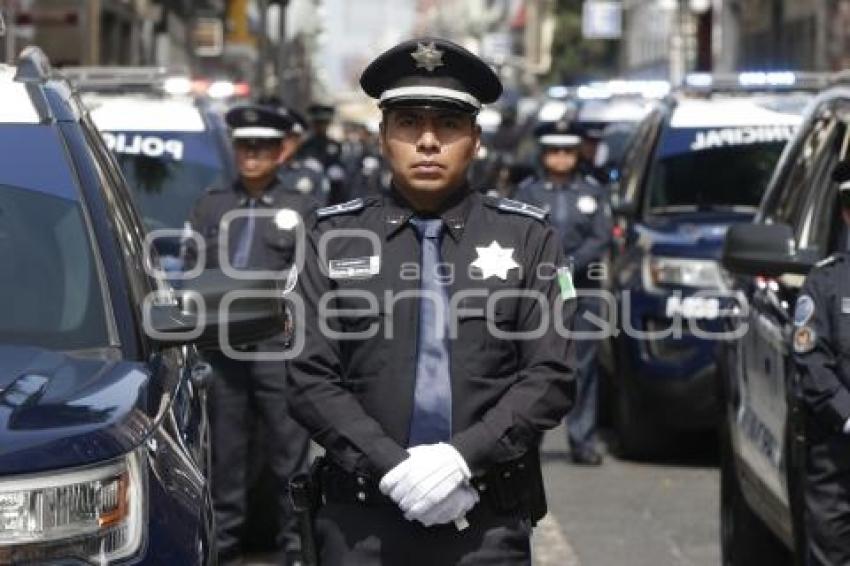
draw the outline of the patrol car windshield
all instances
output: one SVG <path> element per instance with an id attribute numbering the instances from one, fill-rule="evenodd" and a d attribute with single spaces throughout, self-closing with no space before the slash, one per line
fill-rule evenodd
<path id="1" fill-rule="evenodd" d="M 113 151 L 131 188 L 135 194 L 136 202 L 148 229 L 181 228 L 187 219 L 192 206 L 203 192 L 223 176 L 224 169 L 219 152 L 210 136 L 204 133 L 164 133 L 104 132 L 104 139 Z"/>
<path id="2" fill-rule="evenodd" d="M 26 345 L 61 350 L 98 349 L 109 345 L 102 287 L 99 282 L 91 244 L 78 201 L 66 198 L 58 191 L 44 189 L 34 190 L 0 184 L 0 266 L 0 343 Z"/>
<path id="3" fill-rule="evenodd" d="M 660 214 L 693 211 L 726 211 L 750 213 L 755 212 L 777 161 L 786 141 L 793 133 L 793 128 L 782 126 L 763 131 L 736 129 L 719 133 L 695 128 L 670 128 L 662 135 L 648 181 L 649 212 L 653 214 Z"/>

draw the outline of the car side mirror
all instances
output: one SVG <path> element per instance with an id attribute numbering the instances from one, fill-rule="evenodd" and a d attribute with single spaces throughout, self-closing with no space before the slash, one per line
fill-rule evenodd
<path id="1" fill-rule="evenodd" d="M 146 332 L 152 339 L 165 345 L 195 344 L 199 349 L 222 349 L 225 338 L 229 346 L 240 346 L 255 343 L 283 332 L 285 323 L 284 290 L 274 279 L 234 279 L 217 270 L 205 270 L 198 277 L 184 282 L 183 289 L 175 292 L 172 298 L 162 297 L 157 301 L 146 302 L 143 312 Z"/>
<path id="2" fill-rule="evenodd" d="M 792 229 L 788 224 L 740 224 L 731 226 L 727 232 L 722 252 L 722 265 L 731 272 L 755 276 L 759 275 L 775 277 L 788 273 L 806 275 L 819 258 L 812 251 L 797 250 Z"/>

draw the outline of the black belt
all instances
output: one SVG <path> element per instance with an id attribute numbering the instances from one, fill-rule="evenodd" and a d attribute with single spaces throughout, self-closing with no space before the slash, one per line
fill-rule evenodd
<path id="1" fill-rule="evenodd" d="M 472 478 L 471 484 L 478 492 L 482 502 L 499 514 L 518 515 L 529 518 L 535 523 L 547 512 L 542 478 L 537 450 L 533 450 L 520 458 L 510 462 L 494 465 L 485 475 Z M 381 493 L 377 483 L 367 476 L 349 472 L 326 458 L 314 469 L 314 481 L 321 489 L 322 497 L 325 502 L 341 504 L 355 504 L 372 506 L 397 505 L 391 499 Z"/>
<path id="2" fill-rule="evenodd" d="M 316 467 L 314 480 L 320 487 L 324 502 L 343 504 L 358 504 L 371 506 L 388 505 L 396 505 L 391 499 L 383 495 L 375 482 L 366 476 L 358 474 L 350 473 L 329 460 L 325 459 L 323 463 Z"/>

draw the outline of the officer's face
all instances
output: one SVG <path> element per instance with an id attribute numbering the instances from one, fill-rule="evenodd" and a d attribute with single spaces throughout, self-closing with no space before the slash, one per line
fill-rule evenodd
<path id="1" fill-rule="evenodd" d="M 554 175 L 568 175 L 573 171 L 577 163 L 578 156 L 578 152 L 576 148 L 546 148 L 543 153 L 543 164 L 547 172 Z"/>
<path id="2" fill-rule="evenodd" d="M 480 130 L 471 115 L 451 110 L 416 108 L 397 108 L 388 110 L 381 125 L 381 149 L 392 170 L 394 183 L 399 190 L 413 201 L 424 198 L 436 203 L 456 189 L 464 184 L 467 169 L 478 150 L 480 143 Z"/>
<path id="3" fill-rule="evenodd" d="M 234 144 L 237 166 L 242 177 L 249 180 L 260 180 L 274 175 L 279 164 L 280 159 L 283 153 L 283 144 L 281 139 L 236 139 Z"/>

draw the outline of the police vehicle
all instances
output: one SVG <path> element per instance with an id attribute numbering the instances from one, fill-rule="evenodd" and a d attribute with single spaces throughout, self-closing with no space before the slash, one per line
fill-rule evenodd
<path id="1" fill-rule="evenodd" d="M 228 183 L 236 173 L 226 126 L 220 114 L 212 108 L 210 98 L 193 95 L 191 82 L 185 74 L 166 68 L 79 67 L 63 69 L 63 73 L 76 87 L 110 150 L 115 154 L 148 229 L 164 229 L 175 230 L 183 228 L 192 206 L 205 190 L 216 183 Z M 156 243 L 168 271 L 180 271 L 179 251 L 180 238 L 157 238 Z"/>
<path id="2" fill-rule="evenodd" d="M 242 344 L 279 326 L 280 308 L 236 307 L 227 326 L 210 310 L 204 326 L 196 302 L 183 304 L 164 281 L 155 254 L 144 253 L 144 228 L 116 164 L 67 81 L 53 76 L 47 58 L 36 48 L 26 49 L 15 67 L 0 65 L 0 265 L 0 467 L 0 564 L 104 564 L 214 564 L 211 502 L 205 472 L 209 455 L 203 399 L 209 370 L 199 363 L 193 343 L 206 344 L 227 331 L 233 344 Z M 196 300 L 213 307 L 229 288 L 218 273 L 205 273 L 192 283 Z"/>
<path id="3" fill-rule="evenodd" d="M 780 153 L 801 120 L 800 113 L 811 95 L 802 91 L 817 84 L 817 77 L 801 79 L 783 72 L 749 87 L 746 73 L 739 77 L 690 76 L 690 87 L 668 97 L 653 110 L 641 124 L 625 160 L 614 209 L 624 233 L 625 245 L 614 261 L 609 283 L 617 306 L 617 331 L 607 346 L 611 355 L 602 357 L 606 374 L 612 376 L 610 408 L 624 455 L 646 456 L 666 448 L 676 432 L 710 428 L 717 416 L 713 336 L 720 330 L 719 316 L 726 307 L 725 282 L 718 263 L 723 237 L 730 224 L 751 221 Z"/>
<path id="4" fill-rule="evenodd" d="M 837 205 L 837 188 L 830 176 L 837 163 L 850 157 L 850 88 L 838 85 L 819 94 L 806 112 L 805 120 L 782 155 L 753 223 L 730 228 L 723 251 L 723 265 L 733 274 L 732 289 L 747 298 L 737 317 L 726 319 L 730 330 L 740 330 L 737 339 L 718 343 L 721 408 L 721 529 L 724 564 L 735 566 L 757 563 L 790 564 L 792 553 L 801 564 L 805 543 L 802 526 L 802 472 L 805 457 L 801 407 L 796 400 L 797 376 L 791 356 L 794 307 L 806 273 L 817 262 L 835 253 L 847 251 L 847 233 Z"/>

